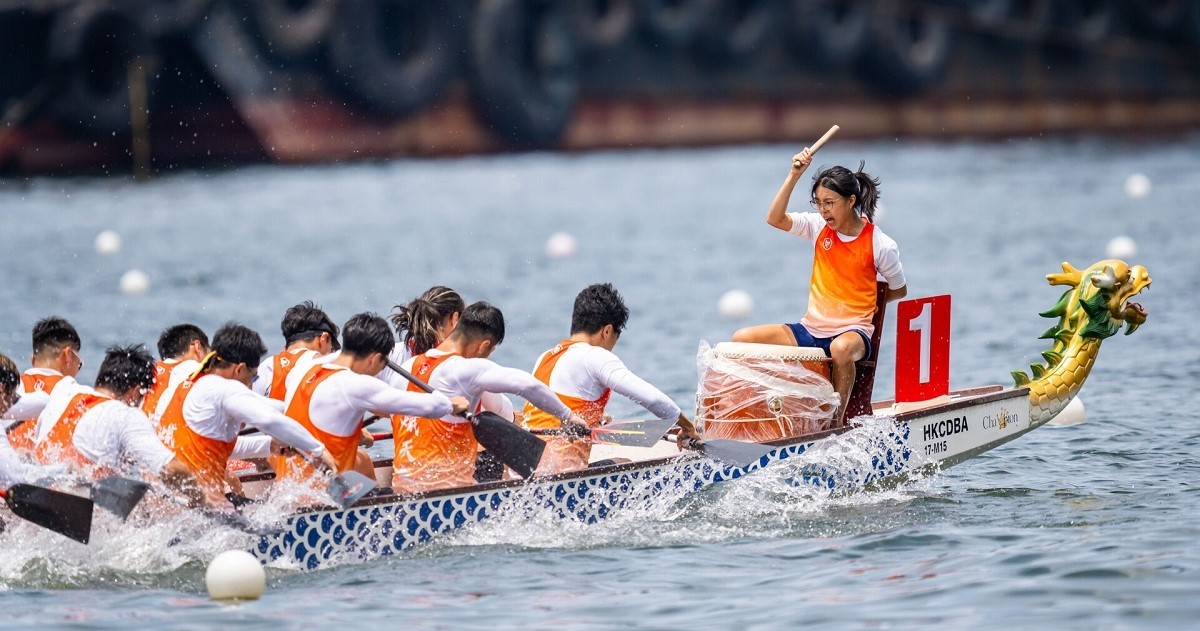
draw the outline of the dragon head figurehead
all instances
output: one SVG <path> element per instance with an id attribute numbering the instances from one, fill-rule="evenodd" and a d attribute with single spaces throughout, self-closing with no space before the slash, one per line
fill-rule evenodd
<path id="1" fill-rule="evenodd" d="M 1040 337 L 1054 340 L 1051 349 L 1041 353 L 1047 364 L 1031 364 L 1032 380 L 1024 371 L 1013 371 L 1013 376 L 1018 386 L 1029 385 L 1035 423 L 1040 413 L 1046 421 L 1064 407 L 1077 392 L 1088 375 L 1102 341 L 1114 335 L 1125 325 L 1127 336 L 1145 322 L 1147 315 L 1142 306 L 1130 300 L 1153 282 L 1146 268 L 1140 265 L 1131 266 L 1120 260 L 1107 258 L 1081 271 L 1067 262 L 1062 263 L 1062 272 L 1047 275 L 1050 285 L 1069 285 L 1054 307 L 1039 315 L 1059 320 Z"/>

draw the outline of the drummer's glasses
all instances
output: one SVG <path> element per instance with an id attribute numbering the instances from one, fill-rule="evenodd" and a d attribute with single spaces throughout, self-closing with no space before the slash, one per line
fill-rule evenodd
<path id="1" fill-rule="evenodd" d="M 830 212 L 835 206 L 836 204 L 845 199 L 844 197 L 837 200 L 828 199 L 823 201 L 814 198 L 810 199 L 809 203 L 811 207 L 817 210 L 823 209 Z"/>

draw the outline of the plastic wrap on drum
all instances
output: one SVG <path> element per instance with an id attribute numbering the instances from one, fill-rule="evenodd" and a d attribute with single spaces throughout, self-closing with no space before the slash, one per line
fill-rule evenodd
<path id="1" fill-rule="evenodd" d="M 840 399 L 828 379 L 828 363 L 822 358 L 800 359 L 795 356 L 771 356 L 771 347 L 763 345 L 764 352 L 732 355 L 715 350 L 702 341 L 697 358 L 699 379 L 696 420 L 703 425 L 704 437 L 760 442 L 820 432 L 830 428 Z M 826 374 L 812 370 L 813 365 Z"/>

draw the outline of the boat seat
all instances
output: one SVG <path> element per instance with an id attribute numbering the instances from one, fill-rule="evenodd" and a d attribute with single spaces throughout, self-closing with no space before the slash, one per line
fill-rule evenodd
<path id="1" fill-rule="evenodd" d="M 872 414 L 872 398 L 875 373 L 886 309 L 888 287 L 885 282 L 877 282 L 876 310 L 872 321 L 874 328 L 871 340 L 871 352 L 869 356 L 857 362 L 855 380 L 848 400 L 846 412 L 844 418 L 849 419 L 859 416 Z"/>

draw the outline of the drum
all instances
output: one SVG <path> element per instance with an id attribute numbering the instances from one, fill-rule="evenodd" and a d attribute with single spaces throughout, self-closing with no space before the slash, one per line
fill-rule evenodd
<path id="1" fill-rule="evenodd" d="M 839 399 L 830 382 L 830 359 L 818 348 L 722 342 L 700 356 L 704 368 L 697 400 L 696 420 L 703 425 L 703 437 L 762 442 L 815 433 L 831 428 Z"/>

